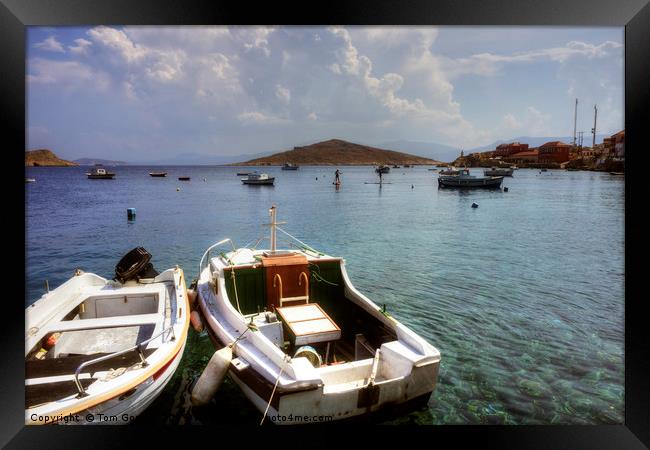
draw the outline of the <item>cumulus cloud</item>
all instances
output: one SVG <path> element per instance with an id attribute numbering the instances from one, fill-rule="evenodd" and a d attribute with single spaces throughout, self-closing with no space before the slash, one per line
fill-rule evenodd
<path id="1" fill-rule="evenodd" d="M 55 52 L 65 53 L 65 50 L 62 44 L 53 36 L 50 36 L 44 40 L 38 43 L 34 44 L 34 47 L 44 51 Z"/>
<path id="2" fill-rule="evenodd" d="M 368 143 L 399 139 L 439 142 L 468 147 L 484 144 L 513 129 L 531 134 L 551 129 L 550 109 L 528 98 L 490 115 L 490 125 L 467 110 L 473 100 L 456 93 L 461 75 L 474 75 L 490 80 L 508 71 L 503 67 L 541 62 L 558 67 L 557 78 L 565 83 L 566 95 L 583 95 L 586 89 L 611 93 L 610 112 L 603 111 L 603 120 L 614 123 L 623 110 L 616 103 L 616 91 L 622 87 L 618 79 L 585 63 L 591 61 L 612 70 L 611 58 L 621 52 L 621 45 L 611 40 L 599 43 L 567 39 L 567 44 L 518 52 L 477 52 L 458 57 L 437 51 L 443 31 L 434 27 L 157 27 L 115 27 L 99 26 L 88 29 L 64 45 L 53 38 L 47 46 L 54 49 L 58 43 L 65 54 L 52 59 L 30 58 L 27 69 L 29 86 L 55 93 L 58 87 L 90 95 L 103 94 L 104 104 L 119 109 L 123 100 L 144 130 L 153 123 L 161 133 L 160 142 L 179 147 L 194 143 L 206 152 L 218 144 L 230 148 L 249 139 L 265 146 L 272 142 L 305 142 L 333 134 Z M 286 124 L 299 124 L 289 136 Z M 32 46 L 45 47 L 49 38 Z M 113 121 L 123 120 L 119 113 Z"/>
<path id="3" fill-rule="evenodd" d="M 88 54 L 89 49 L 92 44 L 92 42 L 83 38 L 79 38 L 74 40 L 75 46 L 67 46 L 71 53 L 79 55 L 84 55 Z"/>

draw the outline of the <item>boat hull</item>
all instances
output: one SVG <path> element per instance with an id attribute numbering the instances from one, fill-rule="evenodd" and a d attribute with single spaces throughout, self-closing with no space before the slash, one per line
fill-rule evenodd
<path id="1" fill-rule="evenodd" d="M 450 177 L 448 178 L 444 177 L 438 179 L 439 187 L 469 188 L 500 188 L 504 177 L 493 177 L 489 179 L 464 179 L 460 177 Z"/>
<path id="2" fill-rule="evenodd" d="M 251 185 L 273 185 L 274 183 L 274 178 L 268 178 L 270 179 L 260 180 L 242 180 L 243 185 L 244 184 Z"/>
<path id="3" fill-rule="evenodd" d="M 512 177 L 513 175 L 513 169 L 509 169 L 505 170 L 485 170 L 484 173 L 485 176 L 495 176 Z"/>
<path id="4" fill-rule="evenodd" d="M 413 370 L 410 376 L 376 383 L 376 397 L 364 403 L 364 399 L 370 397 L 363 389 L 355 388 L 327 392 L 323 385 L 289 391 L 277 390 L 271 399 L 274 385 L 261 374 L 250 367 L 241 369 L 231 362 L 228 372 L 229 376 L 255 408 L 263 415 L 269 405 L 266 421 L 279 425 L 306 424 L 355 419 L 370 414 L 390 417 L 396 414 L 406 413 L 425 406 L 436 388 L 439 370 L 439 360 Z M 216 351 L 225 346 L 213 324 L 206 329 Z"/>
<path id="5" fill-rule="evenodd" d="M 88 179 L 114 179 L 115 175 L 113 174 L 109 175 L 87 175 Z"/>
<path id="6" fill-rule="evenodd" d="M 85 425 L 98 424 L 107 424 L 122 425 L 130 423 L 151 405 L 162 392 L 171 380 L 180 363 L 184 352 L 185 342 L 181 349 L 171 362 L 155 380 L 151 377 L 135 388 L 135 392 L 127 398 L 118 397 L 81 412 L 76 415 L 80 418 L 80 422 L 70 422 L 67 424 L 81 424 Z M 94 417 L 91 421 L 87 420 L 90 416 Z"/>

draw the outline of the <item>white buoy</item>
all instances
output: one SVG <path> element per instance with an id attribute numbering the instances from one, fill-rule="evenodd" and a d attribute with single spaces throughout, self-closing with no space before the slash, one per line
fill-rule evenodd
<path id="1" fill-rule="evenodd" d="M 202 406 L 208 403 L 213 397 L 220 386 L 228 370 L 232 357 L 232 350 L 230 346 L 227 346 L 222 349 L 215 352 L 208 363 L 203 372 L 197 381 L 192 391 L 191 400 L 193 406 Z"/>

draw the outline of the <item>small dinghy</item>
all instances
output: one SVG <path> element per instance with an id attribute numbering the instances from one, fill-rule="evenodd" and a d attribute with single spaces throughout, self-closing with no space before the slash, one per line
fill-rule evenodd
<path id="1" fill-rule="evenodd" d="M 167 172 L 151 172 L 148 174 L 152 177 L 165 177 L 167 176 Z"/>
<path id="2" fill-rule="evenodd" d="M 149 262 L 151 255 L 139 246 L 124 256 L 116 268 L 116 281 L 78 270 L 72 278 L 28 307 L 25 314 L 25 418 L 26 424 L 47 424 L 128 423 L 144 410 L 161 392 L 173 375 L 182 357 L 189 324 L 189 304 L 183 271 L 177 267 L 158 274 Z"/>
<path id="3" fill-rule="evenodd" d="M 425 406 L 436 386 L 440 359 L 439 351 L 356 289 L 349 280 L 343 259 L 318 252 L 281 229 L 276 221 L 276 206 L 270 209 L 270 249 L 236 248 L 229 238 L 210 246 L 201 259 L 197 287 L 199 311 L 214 346 L 218 349 L 201 378 L 215 372 L 212 385 L 198 393 L 213 392 L 227 372 L 261 414 L 261 419 L 278 424 L 294 424 L 311 422 L 315 416 L 325 416 L 330 420 L 340 420 L 378 411 L 401 411 Z M 276 250 L 276 230 L 281 231 L 294 249 Z M 230 250 L 216 250 L 225 243 L 231 246 Z"/>

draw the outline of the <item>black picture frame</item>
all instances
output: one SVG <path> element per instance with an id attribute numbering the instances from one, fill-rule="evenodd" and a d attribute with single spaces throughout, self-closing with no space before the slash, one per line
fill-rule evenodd
<path id="1" fill-rule="evenodd" d="M 103 25 L 281 24 L 422 25 L 625 26 L 625 127 L 626 131 L 625 232 L 625 424 L 618 426 L 527 426 L 515 427 L 493 426 L 443 426 L 404 431 L 398 427 L 356 433 L 362 439 L 369 435 L 382 439 L 385 434 L 412 433 L 415 437 L 441 445 L 439 439 L 447 440 L 456 446 L 469 443 L 505 448 L 641 448 L 650 445 L 650 341 L 644 305 L 650 302 L 641 284 L 647 267 L 648 243 L 643 204 L 650 199 L 648 185 L 643 183 L 650 147 L 643 145 L 650 106 L 650 5 L 646 0 L 591 1 L 587 0 L 512 0 L 490 1 L 472 0 L 412 1 L 368 0 L 351 2 L 340 0 L 321 4 L 266 2 L 256 4 L 199 0 L 176 2 L 172 0 L 84 0 L 0 0 L 0 101 L 6 142 L 4 154 L 16 168 L 24 166 L 22 153 L 25 146 L 25 65 L 26 26 Z M 2 366 L 0 444 L 13 448 L 72 447 L 135 445 L 137 439 L 156 433 L 159 439 L 171 433 L 182 433 L 184 438 L 197 437 L 210 441 L 218 433 L 243 440 L 242 445 L 255 445 L 257 439 L 229 424 L 221 431 L 199 427 L 141 431 L 140 427 L 25 427 L 24 422 L 24 360 L 23 349 L 24 305 L 19 294 L 25 295 L 24 273 L 21 283 L 16 262 L 25 249 L 16 236 L 25 236 L 24 203 L 20 196 L 8 195 L 12 207 L 4 222 L 13 229 L 6 234 L 16 247 L 6 266 L 10 271 L 5 280 L 5 292 L 12 292 L 3 301 L 4 309 Z M 11 193 L 24 184 L 24 171 L 12 170 L 2 183 L 12 183 L 4 191 Z M 290 431 L 265 428 L 271 439 L 299 439 L 294 428 Z M 311 443 L 334 433 L 321 430 L 305 432 L 304 428 L 300 430 Z M 213 445 L 225 445 L 221 439 Z"/>

